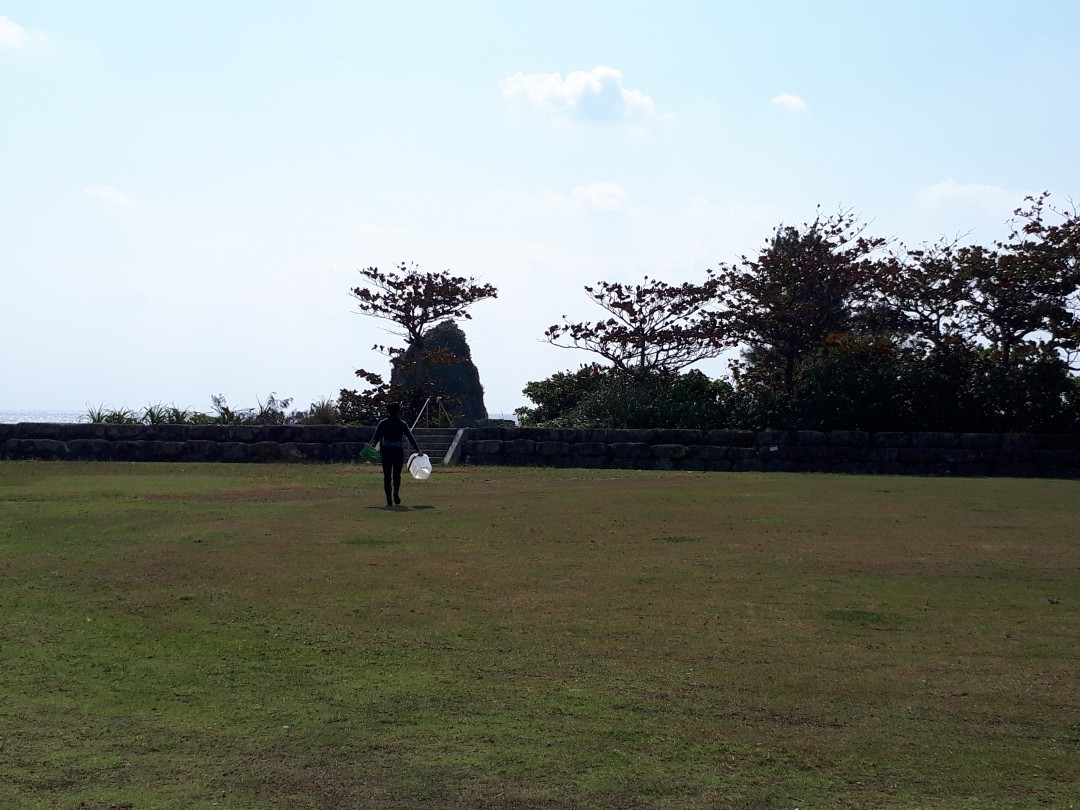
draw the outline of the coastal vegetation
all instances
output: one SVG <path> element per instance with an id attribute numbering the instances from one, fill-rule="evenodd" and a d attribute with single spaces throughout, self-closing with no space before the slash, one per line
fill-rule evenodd
<path id="1" fill-rule="evenodd" d="M 93 423 L 162 425 L 167 424 L 196 425 L 205 424 L 242 425 L 323 424 L 337 424 L 342 422 L 338 403 L 331 399 L 324 398 L 313 403 L 305 410 L 290 409 L 293 400 L 286 398 L 279 398 L 273 392 L 263 401 L 259 400 L 254 408 L 232 408 L 223 395 L 211 396 L 212 413 L 205 413 L 174 405 L 152 404 L 136 411 L 128 408 L 109 408 L 104 405 L 88 408 L 81 421 Z"/>
<path id="2" fill-rule="evenodd" d="M 875 235 L 849 211 L 817 215 L 810 223 L 777 226 L 756 255 L 706 270 L 704 280 L 675 282 L 646 277 L 641 284 L 600 281 L 583 289 L 604 314 L 596 321 L 563 321 L 549 327 L 541 338 L 555 346 L 589 352 L 596 360 L 525 384 L 523 394 L 533 403 L 515 412 L 521 426 L 588 428 L 684 428 L 1065 433 L 1080 429 L 1080 210 L 1053 207 L 1047 193 L 1028 198 L 1014 213 L 1009 236 L 987 247 L 946 239 L 912 248 Z M 472 305 L 498 297 L 495 287 L 473 278 L 403 264 L 385 273 L 374 266 L 361 270 L 362 285 L 351 290 L 362 314 L 386 322 L 401 345 L 371 347 L 389 359 L 390 376 L 362 368 L 354 372 L 363 385 L 296 411 L 273 394 L 253 408 L 233 410 L 221 395 L 213 397 L 213 415 L 154 405 L 139 411 L 90 409 L 90 421 L 372 424 L 386 401 L 397 400 L 414 416 L 436 399 L 457 424 L 473 424 L 486 418 L 482 385 L 464 334 L 454 319 L 470 319 Z M 730 354 L 727 376 L 711 380 L 694 364 Z"/>

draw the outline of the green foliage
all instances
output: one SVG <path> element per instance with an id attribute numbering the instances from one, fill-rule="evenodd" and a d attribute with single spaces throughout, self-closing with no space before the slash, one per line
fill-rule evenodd
<path id="1" fill-rule="evenodd" d="M 278 399 L 275 393 L 271 393 L 264 402 L 258 400 L 255 408 L 236 410 L 232 409 L 222 395 L 216 395 L 211 398 L 214 410 L 217 415 L 216 421 L 220 424 L 237 425 L 252 424 L 263 425 L 280 425 L 299 421 L 299 414 L 290 414 L 287 410 L 292 402 L 290 398 Z"/>
<path id="2" fill-rule="evenodd" d="M 337 409 L 333 401 L 325 399 L 311 406 L 307 412 L 289 410 L 292 400 L 288 398 L 279 398 L 272 392 L 265 401 L 258 400 L 255 408 L 233 409 L 221 394 L 211 396 L 213 413 L 209 414 L 171 405 L 149 405 L 140 412 L 125 408 L 113 409 L 103 405 L 89 408 L 82 420 L 91 423 L 165 425 L 171 424 L 184 425 L 216 424 L 237 425 L 275 425 L 304 423 L 315 424 L 327 424 L 342 421 L 336 416 Z"/>
<path id="3" fill-rule="evenodd" d="M 523 392 L 538 405 L 534 408 L 521 408 L 515 412 L 520 426 L 589 428 L 650 428 L 655 427 L 697 429 L 713 427 L 725 421 L 725 398 L 730 395 L 731 387 L 727 383 L 709 380 L 701 371 L 677 372 L 644 372 L 630 373 L 616 369 L 604 369 L 594 365 L 583 367 L 573 374 L 560 373 L 544 381 L 529 383 Z"/>
<path id="4" fill-rule="evenodd" d="M 329 398 L 323 398 L 311 404 L 306 412 L 301 414 L 299 421 L 303 424 L 319 425 L 338 424 L 343 421 L 337 402 Z"/>
<path id="5" fill-rule="evenodd" d="M 111 409 L 102 404 L 96 407 L 89 407 L 87 413 L 83 416 L 84 421 L 91 423 L 118 424 L 139 424 L 141 420 L 135 412 L 127 408 Z"/>
<path id="6" fill-rule="evenodd" d="M 1080 408 L 1076 407 L 1078 384 L 1062 358 L 1047 351 L 1017 359 L 1012 365 L 1003 365 L 997 352 L 960 345 L 925 351 L 916 347 L 899 345 L 882 337 L 840 338 L 822 352 L 799 363 L 791 392 L 751 382 L 740 386 L 727 401 L 729 426 L 751 429 L 776 429 L 901 431 L 1004 432 L 1061 433 L 1080 431 Z"/>
<path id="7" fill-rule="evenodd" d="M 835 216 L 817 219 L 800 227 L 781 226 L 755 259 L 743 258 L 738 266 L 721 268 L 721 296 L 727 308 L 730 330 L 743 342 L 749 370 L 790 393 L 794 385 L 798 363 L 822 349 L 828 340 L 865 328 L 876 307 L 874 293 L 890 265 L 876 256 L 886 244 L 883 239 L 864 237 L 864 229 L 851 214 L 843 212 Z"/>
<path id="8" fill-rule="evenodd" d="M 432 327 L 424 336 L 424 343 L 427 350 L 433 352 L 443 351 L 448 353 L 451 362 L 458 362 L 471 361 L 471 351 L 464 331 L 458 326 L 454 320 L 446 320 Z"/>
<path id="9" fill-rule="evenodd" d="M 603 385 L 603 377 L 607 372 L 600 366 L 595 364 L 579 368 L 576 372 L 558 372 L 547 379 L 528 383 L 522 393 L 533 402 L 535 406 L 516 409 L 515 415 L 520 426 L 527 427 L 549 426 L 556 427 L 564 426 L 588 394 Z"/>
<path id="10" fill-rule="evenodd" d="M 377 386 L 363 391 L 352 389 L 341 389 L 337 402 L 337 408 L 342 422 L 346 424 L 363 425 L 375 425 L 385 414 L 385 403 L 389 401 L 383 392 L 382 382 Z"/>
<path id="11" fill-rule="evenodd" d="M 634 288 L 610 283 L 586 291 L 614 317 L 598 324 L 566 324 L 548 329 L 549 342 L 564 338 L 611 361 L 612 369 L 593 368 L 528 384 L 524 392 L 536 405 L 518 411 L 523 424 L 658 427 L 674 424 L 735 428 L 905 430 L 985 432 L 1067 432 L 1080 430 L 1077 385 L 1070 363 L 1080 356 L 1080 213 L 1051 208 L 1044 193 L 1017 210 L 1010 237 L 988 248 L 944 243 L 886 254 L 886 240 L 865 236 L 863 227 L 847 211 L 797 227 L 781 226 L 756 256 L 710 275 L 710 290 L 727 309 L 713 322 L 742 343 L 742 357 L 731 364 L 733 387 L 687 386 L 683 376 L 621 376 L 617 370 L 653 368 L 666 343 L 652 325 L 677 322 L 682 306 L 666 284 Z"/>

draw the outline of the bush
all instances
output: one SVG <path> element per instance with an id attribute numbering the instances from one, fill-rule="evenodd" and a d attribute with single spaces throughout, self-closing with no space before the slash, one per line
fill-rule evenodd
<path id="1" fill-rule="evenodd" d="M 722 426 L 726 420 L 725 402 L 731 391 L 730 385 L 710 379 L 700 372 L 641 372 L 633 373 L 595 366 L 586 366 L 573 373 L 557 373 L 547 380 L 529 383 L 523 391 L 537 406 L 530 408 L 520 408 L 515 413 L 521 426 L 587 428 L 667 428 L 706 429 Z"/>

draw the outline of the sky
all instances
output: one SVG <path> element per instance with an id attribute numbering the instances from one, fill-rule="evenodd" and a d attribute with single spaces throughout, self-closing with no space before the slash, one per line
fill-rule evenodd
<path id="1" fill-rule="evenodd" d="M 597 320 L 604 314 L 582 289 L 600 281 L 639 284 L 646 276 L 681 284 L 760 249 L 774 228 L 842 210 L 854 212 L 872 233 L 911 246 L 952 237 L 987 245 L 1008 235 L 1008 218 L 1025 196 L 1047 190 L 1058 203 L 1080 196 L 1080 6 L 1073 0 L 909 0 L 888 5 L 855 0 L 485 2 L 208 0 L 0 0 L 0 409 L 141 408 L 162 403 L 207 412 L 218 393 L 234 408 L 252 407 L 274 393 L 300 408 L 358 386 L 358 367 L 388 375 L 388 361 L 371 347 L 399 341 L 357 310 L 358 269 L 410 264 L 494 284 L 499 297 L 473 305 L 463 327 L 493 415 L 530 404 L 523 387 L 598 358 L 543 342 L 544 329 L 562 319 Z M 724 359 L 699 365 L 711 377 L 727 374 Z"/>

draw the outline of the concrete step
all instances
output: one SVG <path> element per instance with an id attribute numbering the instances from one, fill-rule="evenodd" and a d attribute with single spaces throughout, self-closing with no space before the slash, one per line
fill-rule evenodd
<path id="1" fill-rule="evenodd" d="M 426 452 L 431 459 L 433 464 L 445 463 L 447 454 L 453 445 L 458 433 L 458 429 L 452 428 L 419 428 L 413 429 L 413 434 L 421 448 Z M 449 463 L 454 463 L 452 458 Z"/>

